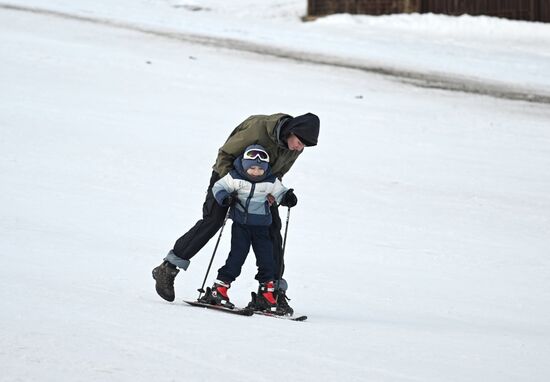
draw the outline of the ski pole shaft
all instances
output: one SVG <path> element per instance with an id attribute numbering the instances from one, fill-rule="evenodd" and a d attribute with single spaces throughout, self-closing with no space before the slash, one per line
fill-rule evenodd
<path id="1" fill-rule="evenodd" d="M 278 277 L 278 279 L 282 279 L 282 277 L 284 266 L 284 257 L 286 245 L 288 229 L 290 213 L 290 207 L 288 207 L 286 220 L 285 227 L 284 239 L 283 240 L 281 258 L 280 263 L 280 267 Z M 277 293 L 276 299 L 278 299 L 278 295 Z"/>
<path id="2" fill-rule="evenodd" d="M 229 216 L 229 208 L 225 216 L 215 247 L 208 266 L 201 288 L 197 289 L 199 293 L 199 295 L 198 299 L 200 299 L 203 293 L 205 293 L 204 287 L 214 259 L 216 252 L 222 236 L 223 231 Z"/>
<path id="3" fill-rule="evenodd" d="M 279 279 L 283 277 L 283 268 L 285 252 L 286 244 L 286 238 L 288 231 L 288 222 L 290 219 L 290 208 L 289 206 L 286 214 L 285 233 L 285 235 L 283 240 L 283 244 L 281 250 L 281 255 L 279 259 L 279 264 L 277 264 L 279 268 L 279 271 L 275 276 Z"/>
<path id="4" fill-rule="evenodd" d="M 282 256 L 284 259 L 285 247 L 286 249 L 286 244 L 288 229 L 290 213 L 290 207 L 288 207 L 287 212 L 287 214 L 285 226 L 285 230 L 282 248 Z M 282 272 L 282 265 L 281 267 L 281 274 Z"/>

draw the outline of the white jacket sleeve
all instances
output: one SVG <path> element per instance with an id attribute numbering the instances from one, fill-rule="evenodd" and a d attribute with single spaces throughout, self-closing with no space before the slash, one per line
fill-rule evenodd
<path id="1" fill-rule="evenodd" d="M 221 205 L 224 199 L 231 193 L 235 190 L 235 186 L 233 177 L 229 173 L 215 183 L 212 188 L 212 192 L 217 202 Z"/>
<path id="2" fill-rule="evenodd" d="M 284 195 L 288 190 L 282 183 L 279 179 L 276 179 L 273 185 L 272 195 L 274 196 L 278 204 L 279 203 L 280 203 Z"/>

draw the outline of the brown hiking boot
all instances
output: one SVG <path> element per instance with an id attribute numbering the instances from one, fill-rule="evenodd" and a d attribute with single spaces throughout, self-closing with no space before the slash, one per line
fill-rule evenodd
<path id="1" fill-rule="evenodd" d="M 156 282 L 156 290 L 159 296 L 168 301 L 172 303 L 175 299 L 174 282 L 175 278 L 179 272 L 177 268 L 165 260 L 161 265 L 153 269 L 152 275 Z"/>

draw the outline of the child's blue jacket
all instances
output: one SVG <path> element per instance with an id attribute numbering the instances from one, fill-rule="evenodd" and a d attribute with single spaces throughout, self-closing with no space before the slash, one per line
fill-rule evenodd
<path id="1" fill-rule="evenodd" d="M 234 160 L 234 169 L 215 183 L 212 189 L 213 194 L 217 202 L 221 205 L 224 199 L 230 194 L 236 192 L 237 201 L 230 211 L 230 218 L 234 221 L 242 224 L 253 225 L 271 225 L 272 219 L 266 195 L 270 194 L 274 196 L 277 203 L 280 203 L 283 196 L 288 190 L 271 172 L 269 168 L 261 179 L 257 181 L 251 181 L 246 175 L 241 162 L 242 156 Z"/>

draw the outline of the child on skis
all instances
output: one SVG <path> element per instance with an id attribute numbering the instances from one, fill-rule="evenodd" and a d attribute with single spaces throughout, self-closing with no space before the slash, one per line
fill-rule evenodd
<path id="1" fill-rule="evenodd" d="M 276 273 L 272 242 L 269 231 L 272 220 L 270 206 L 275 203 L 290 207 L 296 206 L 297 200 L 292 189 L 288 189 L 271 173 L 269 163 L 269 153 L 260 145 L 252 145 L 247 147 L 242 155 L 234 160 L 234 169 L 214 184 L 212 192 L 219 205 L 223 207 L 230 207 L 229 215 L 233 222 L 232 227 L 231 250 L 224 266 L 219 269 L 217 277 L 212 288 L 209 288 L 200 301 L 214 305 L 221 305 L 231 308 L 235 306 L 230 302 L 227 291 L 234 280 L 239 276 L 251 246 L 256 256 L 258 272 L 255 278 L 260 282 L 257 296 L 253 294 L 253 300 L 248 306 L 255 310 L 269 311 L 281 315 L 292 315 L 292 309 L 286 304 L 278 304 L 274 294 Z"/>

